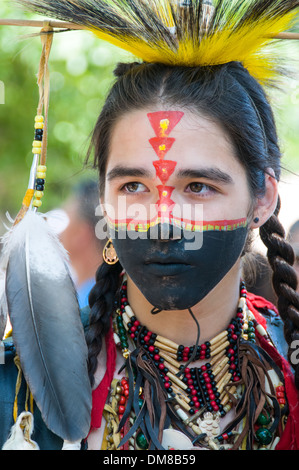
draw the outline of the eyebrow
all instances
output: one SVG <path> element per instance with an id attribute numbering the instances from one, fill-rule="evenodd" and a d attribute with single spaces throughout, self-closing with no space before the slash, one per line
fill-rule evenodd
<path id="1" fill-rule="evenodd" d="M 141 168 L 133 167 L 133 168 L 120 165 L 116 165 L 107 175 L 107 181 L 111 181 L 118 178 L 129 177 L 140 177 L 151 178 L 153 177 L 153 173 L 143 168 Z"/>
<path id="2" fill-rule="evenodd" d="M 208 168 L 192 169 L 182 169 L 178 171 L 176 176 L 181 179 L 184 178 L 205 178 L 217 182 L 225 184 L 233 184 L 233 179 L 229 174 L 224 172 L 218 168 L 212 167 L 206 167 Z M 148 170 L 144 168 L 134 167 L 129 167 L 121 165 L 116 165 L 113 169 L 109 171 L 107 175 L 107 179 L 109 182 L 115 179 L 127 177 L 137 177 L 152 178 L 154 174 Z"/>
<path id="3" fill-rule="evenodd" d="M 182 169 L 178 171 L 177 176 L 179 178 L 204 178 L 212 180 L 216 182 L 227 184 L 233 184 L 233 180 L 230 175 L 217 168 L 212 167 L 208 168 L 193 169 Z"/>

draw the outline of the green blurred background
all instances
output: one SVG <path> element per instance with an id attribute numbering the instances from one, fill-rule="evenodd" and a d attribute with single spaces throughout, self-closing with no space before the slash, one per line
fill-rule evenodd
<path id="1" fill-rule="evenodd" d="M 60 206 L 67 197 L 73 185 L 83 178 L 97 175 L 93 170 L 85 168 L 84 163 L 91 133 L 110 85 L 113 79 L 112 71 L 117 61 L 130 59 L 128 54 L 95 38 L 91 33 L 80 31 L 55 34 L 50 60 L 51 88 L 49 119 L 48 167 L 46 190 L 43 202 L 43 212 Z M 31 148 L 34 132 L 33 127 L 38 99 L 38 91 L 36 80 L 41 49 L 40 37 L 24 37 L 37 31 L 33 28 L 12 26 L 0 26 L 0 101 L 6 100 L 0 106 L 0 235 L 4 230 L 2 226 L 7 211 L 14 217 L 19 209 L 27 184 L 32 157 Z M 283 154 L 283 172 L 280 187 L 283 203 L 281 218 L 286 228 L 299 217 L 299 169 L 299 41 L 284 41 L 281 47 L 281 53 L 292 66 L 295 74 L 283 84 L 284 94 L 277 91 L 270 93 L 277 121 Z M 0 9 L 0 18 L 29 19 L 39 17 L 26 14 L 6 1 L 1 0 Z M 294 28 L 299 32 L 299 26 Z"/>

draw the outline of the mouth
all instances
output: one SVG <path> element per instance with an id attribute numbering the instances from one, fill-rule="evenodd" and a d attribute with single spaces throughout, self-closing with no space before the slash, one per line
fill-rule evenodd
<path id="1" fill-rule="evenodd" d="M 163 257 L 159 256 L 146 261 L 145 264 L 145 269 L 150 273 L 157 276 L 173 276 L 181 274 L 192 268 L 190 264 L 176 258 Z"/>

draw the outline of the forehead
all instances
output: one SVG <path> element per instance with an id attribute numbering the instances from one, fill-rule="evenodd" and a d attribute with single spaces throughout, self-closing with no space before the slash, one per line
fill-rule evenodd
<path id="1" fill-rule="evenodd" d="M 234 148 L 232 143 L 220 125 L 204 117 L 178 109 L 173 111 L 183 112 L 182 116 L 178 123 L 171 129 L 170 136 L 174 140 L 173 144 L 166 157 L 168 159 L 176 160 L 178 164 L 178 168 L 182 165 L 187 163 L 192 164 L 205 164 L 210 163 L 217 164 L 218 167 L 225 167 L 232 164 L 233 160 L 237 164 Z M 128 113 L 119 119 L 113 130 L 110 146 L 110 150 L 107 168 L 107 172 L 117 164 L 126 164 L 130 166 L 144 165 L 146 167 L 152 166 L 153 161 L 158 158 L 149 141 L 156 135 L 149 118 L 149 113 L 159 113 L 163 116 L 163 112 L 159 109 L 151 110 L 146 109 Z"/>

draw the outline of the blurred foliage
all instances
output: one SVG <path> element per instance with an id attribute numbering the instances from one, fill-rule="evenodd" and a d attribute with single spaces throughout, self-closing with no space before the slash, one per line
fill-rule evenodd
<path id="1" fill-rule="evenodd" d="M 49 119 L 48 170 L 43 210 L 49 210 L 62 203 L 77 180 L 89 174 L 83 167 L 91 132 L 98 116 L 106 94 L 113 79 L 112 71 L 117 61 L 128 60 L 128 54 L 95 38 L 91 33 L 80 31 L 59 33 L 55 34 L 50 60 L 51 88 Z M 31 151 L 34 118 L 38 101 L 38 91 L 36 79 L 41 49 L 40 37 L 24 37 L 33 33 L 33 28 L 9 26 L 0 26 L 0 82 L 5 88 L 5 104 L 0 104 L 0 215 L 8 211 L 14 217 L 20 206 L 27 185 L 32 157 Z M 289 170 L 299 173 L 299 67 L 298 63 L 299 41 L 283 41 L 282 53 L 294 68 L 295 76 L 283 84 L 285 93 L 271 92 L 272 99 L 284 155 L 283 166 Z M 33 18 L 3 0 L 0 6 L 0 18 Z M 299 25 L 294 27 L 299 32 Z"/>
<path id="2" fill-rule="evenodd" d="M 50 73 L 51 89 L 50 98 L 47 161 L 48 165 L 46 189 L 42 209 L 46 211 L 60 205 L 68 195 L 71 187 L 81 178 L 88 176 L 90 171 L 93 176 L 97 176 L 95 171 L 85 169 L 84 164 L 92 130 L 99 114 L 105 97 L 113 79 L 113 70 L 117 60 L 128 60 L 128 55 L 94 37 L 91 33 L 80 31 L 55 33 L 50 59 Z M 39 64 L 41 49 L 41 42 L 39 36 L 25 37 L 39 31 L 34 28 L 11 26 L 0 26 L 0 80 L 4 85 L 5 103 L 0 105 L 0 214 L 8 211 L 14 217 L 19 208 L 27 186 L 32 158 L 31 150 L 34 133 L 34 122 L 39 96 L 36 78 Z M 33 17 L 1 1 L 0 10 L 0 18 L 28 19 Z"/>

